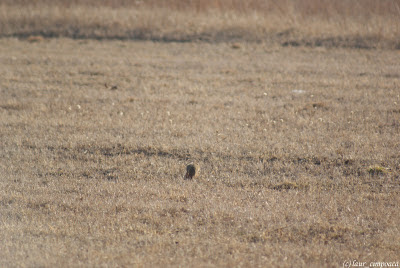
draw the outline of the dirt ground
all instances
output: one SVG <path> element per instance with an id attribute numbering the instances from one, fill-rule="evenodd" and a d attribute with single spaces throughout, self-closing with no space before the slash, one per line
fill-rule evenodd
<path id="1" fill-rule="evenodd" d="M 288 47 L 263 43 L 162 43 L 147 41 L 107 41 L 33 38 L 29 39 L 1 38 L 0 44 L 0 267 L 154 266 L 293 267 L 341 267 L 353 262 L 399 262 L 400 242 L 400 88 L 400 54 L 398 50 Z M 184 180 L 186 165 L 192 162 L 201 165 L 201 175 L 193 180 Z"/>

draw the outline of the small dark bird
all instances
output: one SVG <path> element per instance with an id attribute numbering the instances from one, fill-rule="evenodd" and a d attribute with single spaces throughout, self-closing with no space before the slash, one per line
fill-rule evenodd
<path id="1" fill-rule="evenodd" d="M 184 177 L 185 180 L 190 179 L 192 179 L 198 177 L 200 170 L 200 169 L 199 165 L 195 164 L 188 164 L 186 168 L 186 173 Z"/>

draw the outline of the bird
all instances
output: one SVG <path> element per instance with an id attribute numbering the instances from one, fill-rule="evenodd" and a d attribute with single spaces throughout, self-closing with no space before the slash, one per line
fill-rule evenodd
<path id="1" fill-rule="evenodd" d="M 186 173 L 184 177 L 185 180 L 190 179 L 191 179 L 195 178 L 199 176 L 200 168 L 201 167 L 197 164 L 188 164 L 186 168 Z"/>

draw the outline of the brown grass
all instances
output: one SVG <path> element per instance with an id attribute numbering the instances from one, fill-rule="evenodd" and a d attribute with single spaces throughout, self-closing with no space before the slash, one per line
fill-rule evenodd
<path id="1" fill-rule="evenodd" d="M 116 0 L 93 1 L 3 0 L 0 4 L 0 261 L 0 267 L 119 266 L 153 266 L 340 267 L 348 261 L 368 262 L 373 261 L 398 262 L 399 251 L 400 129 L 400 53 L 400 20 L 399 1 L 251 0 L 138 1 Z M 189 162 L 201 165 L 201 176 L 190 180 L 183 180 Z"/>
<path id="2" fill-rule="evenodd" d="M 330 1 L 324 0 L 286 0 L 282 1 L 266 0 L 241 1 L 237 0 L 199 0 L 189 1 L 177 0 L 161 1 L 157 0 L 147 1 L 108 0 L 104 1 L 93 0 L 59 1 L 40 0 L 36 1 L 19 0 L 15 1 L 3 0 L 0 4 L 0 37 L 26 37 L 30 36 L 86 38 L 105 39 L 124 39 L 185 42 L 192 41 L 218 42 L 225 41 L 235 42 L 240 41 L 260 42 L 288 46 L 309 46 L 367 48 L 381 48 L 400 49 L 400 2 L 396 0 L 355 0 L 351 1 L 345 0 Z"/>
<path id="3" fill-rule="evenodd" d="M 241 266 L 248 267 L 341 266 L 345 260 L 374 261 L 398 261 L 400 248 L 399 215 L 400 166 L 399 111 L 400 53 L 392 50 L 363 50 L 308 48 L 286 48 L 264 44 L 244 43 L 234 50 L 229 43 L 165 43 L 53 39 L 36 42 L 5 38 L 0 40 L 0 137 L 0 263 L 0 267 L 111 266 Z M 203 175 L 193 180 L 182 180 L 189 162 L 200 163 Z M 372 174 L 368 168 L 379 166 L 392 171 Z"/>

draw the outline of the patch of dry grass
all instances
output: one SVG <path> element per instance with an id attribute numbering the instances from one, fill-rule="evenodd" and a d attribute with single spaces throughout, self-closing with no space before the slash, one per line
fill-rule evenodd
<path id="1" fill-rule="evenodd" d="M 228 43 L 167 43 L 50 39 L 32 42 L 12 39 L 0 39 L 0 137 L 0 266 L 179 266 L 287 266 L 341 266 L 345 260 L 376 261 L 398 261 L 399 244 L 399 191 L 400 181 L 399 104 L 400 56 L 398 51 L 294 48 L 246 43 L 234 48 Z M 182 180 L 189 162 L 199 163 L 203 172 L 197 180 Z M 372 166 L 390 168 L 391 172 L 374 175 L 367 169 Z"/>
<path id="2" fill-rule="evenodd" d="M 264 42 L 289 46 L 308 46 L 370 48 L 387 48 L 396 49 L 400 48 L 400 3 L 396 0 L 375 1 L 371 0 L 337 1 L 315 0 L 302 1 L 298 0 L 272 1 L 267 0 L 241 1 L 231 0 L 209 1 L 198 0 L 192 1 L 175 0 L 167 1 L 64 1 L 22 1 L 1 1 L 0 6 L 0 36 L 27 37 L 41 35 L 47 37 L 61 37 L 107 39 L 125 39 L 186 42 L 193 41 L 219 42 L 224 41 L 241 41 Z"/>

